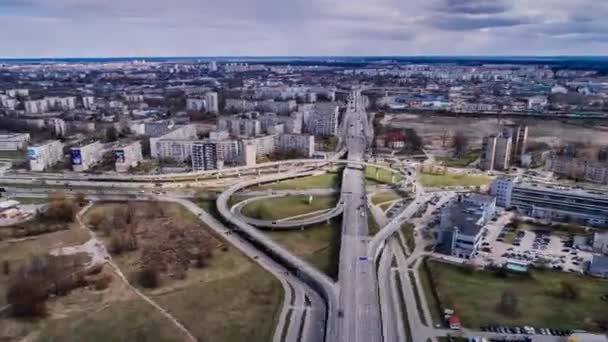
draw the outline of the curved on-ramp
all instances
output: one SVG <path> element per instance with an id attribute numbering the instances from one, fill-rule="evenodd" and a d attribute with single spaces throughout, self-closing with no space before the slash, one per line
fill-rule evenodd
<path id="1" fill-rule="evenodd" d="M 232 212 L 242 220 L 249 224 L 259 228 L 276 229 L 298 229 L 302 227 L 324 222 L 325 222 L 342 214 L 343 210 L 343 201 L 339 200 L 336 206 L 320 214 L 309 217 L 298 219 L 285 219 L 267 220 L 257 219 L 247 216 L 242 213 L 242 209 L 248 204 L 257 201 L 270 198 L 284 197 L 291 196 L 288 194 L 280 194 L 282 195 L 272 194 L 274 195 L 269 195 L 251 198 L 240 202 L 231 208 Z"/>

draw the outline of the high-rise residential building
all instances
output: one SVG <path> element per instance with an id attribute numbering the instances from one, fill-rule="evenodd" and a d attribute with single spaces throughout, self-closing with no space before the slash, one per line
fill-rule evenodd
<path id="1" fill-rule="evenodd" d="M 53 140 L 38 144 L 29 146 L 27 150 L 27 154 L 29 165 L 31 171 L 44 171 L 61 161 L 63 157 L 63 149 L 64 145 L 58 140 Z"/>
<path id="2" fill-rule="evenodd" d="M 507 135 L 511 137 L 512 141 L 511 156 L 511 163 L 518 163 L 520 160 L 522 155 L 526 153 L 527 146 L 528 130 L 528 126 L 516 125 L 508 125 L 503 128 L 503 135 Z"/>
<path id="3" fill-rule="evenodd" d="M 313 156 L 315 143 L 314 136 L 310 135 L 302 134 L 282 134 L 276 135 L 275 144 L 275 149 L 285 152 L 294 151 L 304 156 L 309 158 Z"/>
<path id="4" fill-rule="evenodd" d="M 91 96 L 83 96 L 82 99 L 83 108 L 90 110 L 95 108 L 95 97 Z"/>
<path id="5" fill-rule="evenodd" d="M 42 99 L 38 100 L 31 100 L 25 101 L 24 106 L 25 104 L 25 111 L 30 114 L 40 114 L 45 112 L 48 111 L 48 103 L 46 99 Z"/>
<path id="6" fill-rule="evenodd" d="M 303 118 L 307 132 L 317 136 L 333 136 L 337 134 L 338 130 L 338 124 L 339 106 L 334 103 L 318 103 L 311 107 L 313 108 L 309 111 L 304 111 Z"/>
<path id="7" fill-rule="evenodd" d="M 63 119 L 55 118 L 45 119 L 45 124 L 46 128 L 52 130 L 52 131 L 56 137 L 64 137 L 66 134 L 66 123 Z"/>
<path id="8" fill-rule="evenodd" d="M 198 141 L 192 145 L 192 170 L 209 170 L 220 169 L 223 165 L 223 161 L 219 157 L 220 154 L 218 142 L 212 141 Z"/>
<path id="9" fill-rule="evenodd" d="M 487 171 L 493 170 L 495 161 L 496 151 L 497 139 L 496 135 L 490 135 L 482 138 L 482 143 L 480 159 L 479 165 L 480 169 Z"/>
<path id="10" fill-rule="evenodd" d="M 113 150 L 115 161 L 115 170 L 118 172 L 128 172 L 130 168 L 135 167 L 143 160 L 142 147 L 140 141 L 135 141 L 121 144 Z"/>
<path id="11" fill-rule="evenodd" d="M 179 162 L 183 162 L 190 158 L 192 143 L 198 138 L 195 125 L 185 125 L 177 127 L 170 131 L 162 135 L 153 137 L 150 138 L 150 153 L 152 158 L 161 159 L 161 158 L 170 159 Z"/>
<path id="12" fill-rule="evenodd" d="M 509 135 L 501 134 L 496 139 L 496 146 L 494 162 L 494 169 L 499 170 L 509 170 L 511 160 L 512 140 Z"/>
<path id="13" fill-rule="evenodd" d="M 103 146 L 100 141 L 90 140 L 86 140 L 81 142 L 75 146 L 71 147 L 70 152 L 71 164 L 74 171 L 79 172 L 89 170 L 93 166 L 100 162 L 102 158 L 103 152 Z"/>
<path id="14" fill-rule="evenodd" d="M 216 72 L 218 70 L 217 63 L 216 61 L 210 61 L 208 65 L 208 67 L 209 71 L 214 72 Z"/>
<path id="15" fill-rule="evenodd" d="M 254 166 L 256 165 L 257 151 L 256 145 L 255 141 L 247 140 L 243 140 L 242 143 L 243 147 L 242 152 L 242 164 L 245 166 L 249 167 Z"/>
<path id="16" fill-rule="evenodd" d="M 204 96 L 205 103 L 206 107 L 206 111 L 214 114 L 218 114 L 219 112 L 219 105 L 218 96 L 217 92 L 206 92 Z"/>
<path id="17" fill-rule="evenodd" d="M 186 109 L 191 112 L 200 112 L 205 111 L 205 107 L 206 107 L 204 99 L 196 98 L 190 98 L 186 99 Z"/>

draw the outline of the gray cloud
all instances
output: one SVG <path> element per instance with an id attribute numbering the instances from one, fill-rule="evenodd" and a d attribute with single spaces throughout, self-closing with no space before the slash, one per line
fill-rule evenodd
<path id="1" fill-rule="evenodd" d="M 439 11 L 458 14 L 493 14 L 504 13 L 510 8 L 506 3 L 500 0 L 445 0 L 438 7 Z"/>
<path id="2" fill-rule="evenodd" d="M 302 55 L 381 54 L 401 55 L 418 54 L 541 54 L 580 51 L 587 53 L 608 54 L 608 46 L 601 43 L 608 28 L 603 19 L 608 15 L 608 5 L 594 0 L 336 0 L 174 0 L 170 2 L 165 0 L 0 0 L 0 38 L 5 44 L 0 45 L 0 57 L 167 55 Z"/>

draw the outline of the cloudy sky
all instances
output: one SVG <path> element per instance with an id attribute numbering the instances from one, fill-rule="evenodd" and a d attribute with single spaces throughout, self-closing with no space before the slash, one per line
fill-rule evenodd
<path id="1" fill-rule="evenodd" d="M 0 57 L 170 56 L 281 55 L 551 55 L 608 55 L 608 1 L 604 0 L 168 0 L 0 0 Z"/>

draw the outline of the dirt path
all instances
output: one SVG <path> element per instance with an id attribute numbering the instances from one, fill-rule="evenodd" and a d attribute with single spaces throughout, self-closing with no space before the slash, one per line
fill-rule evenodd
<path id="1" fill-rule="evenodd" d="M 184 341 L 193 342 L 198 341 L 188 329 L 166 310 L 143 293 L 137 288 L 130 283 L 128 279 L 112 259 L 104 244 L 90 228 L 83 222 L 82 218 L 88 209 L 92 207 L 94 203 L 90 203 L 81 210 L 76 216 L 77 224 L 83 229 L 87 230 L 91 237 L 88 241 L 81 245 L 61 248 L 51 251 L 51 255 L 67 255 L 81 253 L 86 253 L 91 256 L 91 260 L 88 266 L 94 266 L 102 264 L 106 264 L 110 266 L 115 274 L 122 280 L 125 285 L 139 297 L 159 311 L 162 315 L 173 323 L 184 335 Z"/>

